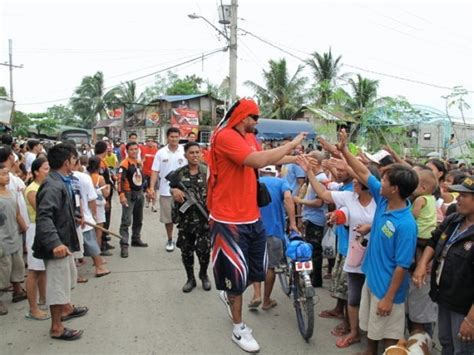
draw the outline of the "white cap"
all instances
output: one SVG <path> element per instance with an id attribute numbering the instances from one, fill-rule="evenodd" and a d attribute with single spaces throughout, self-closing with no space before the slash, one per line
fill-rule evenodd
<path id="1" fill-rule="evenodd" d="M 278 173 L 276 169 L 275 165 L 269 165 L 259 169 L 259 171 L 264 172 L 275 174 L 277 174 Z"/>
<path id="2" fill-rule="evenodd" d="M 108 141 L 109 139 L 109 138 L 105 136 L 101 139 L 104 141 Z"/>
<path id="3" fill-rule="evenodd" d="M 365 153 L 368 159 L 377 164 L 381 164 L 381 161 L 388 156 L 390 156 L 390 152 L 389 154 L 386 150 L 381 150 L 373 154 Z"/>

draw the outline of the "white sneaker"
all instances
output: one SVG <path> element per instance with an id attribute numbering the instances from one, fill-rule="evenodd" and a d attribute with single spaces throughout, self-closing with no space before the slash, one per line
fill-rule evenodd
<path id="1" fill-rule="evenodd" d="M 219 297 L 222 302 L 223 302 L 226 307 L 228 315 L 231 321 L 233 321 L 232 313 L 231 308 L 230 302 L 228 301 L 227 294 L 225 291 L 220 291 L 219 293 Z"/>
<path id="2" fill-rule="evenodd" d="M 167 250 L 165 251 L 171 252 L 173 251 L 175 247 L 174 246 L 174 242 L 172 240 L 168 240 L 165 248 Z"/>
<path id="3" fill-rule="evenodd" d="M 254 353 L 259 352 L 260 348 L 257 342 L 252 334 L 252 330 L 244 324 L 243 328 L 238 329 L 233 331 L 232 336 L 232 340 L 243 350 L 250 353 Z"/>

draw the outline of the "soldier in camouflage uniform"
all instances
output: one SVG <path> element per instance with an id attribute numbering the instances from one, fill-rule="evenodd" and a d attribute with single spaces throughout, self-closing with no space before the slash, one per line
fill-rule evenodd
<path id="1" fill-rule="evenodd" d="M 197 254 L 200 266 L 199 277 L 201 279 L 203 289 L 207 291 L 211 290 L 211 284 L 207 275 L 207 270 L 210 259 L 210 236 L 208 222 L 207 218 L 203 214 L 196 205 L 191 205 L 183 212 L 183 204 L 187 204 L 185 193 L 174 183 L 170 181 L 170 191 L 174 200 L 174 204 L 172 212 L 173 223 L 177 224 L 178 232 L 177 247 L 181 249 L 182 260 L 187 274 L 187 280 L 183 288 L 183 292 L 190 292 L 196 286 L 196 282 L 194 274 L 194 251 Z M 201 205 L 207 214 L 206 204 L 207 188 L 207 166 L 201 162 L 201 149 L 197 142 L 190 142 L 185 145 L 185 156 L 189 164 L 174 171 L 179 181 L 183 183 L 187 189 Z"/>

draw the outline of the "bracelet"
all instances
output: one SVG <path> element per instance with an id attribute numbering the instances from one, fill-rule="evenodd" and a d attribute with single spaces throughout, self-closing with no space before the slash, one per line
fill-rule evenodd
<path id="1" fill-rule="evenodd" d="M 474 326 L 469 320 L 467 317 L 464 317 L 464 322 L 465 320 L 467 324 L 472 328 L 474 328 Z"/>

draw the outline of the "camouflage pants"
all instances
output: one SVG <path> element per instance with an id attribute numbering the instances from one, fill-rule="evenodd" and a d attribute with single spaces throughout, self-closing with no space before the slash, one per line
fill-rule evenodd
<path id="1" fill-rule="evenodd" d="M 181 249 L 181 255 L 183 264 L 186 268 L 190 267 L 192 268 L 194 264 L 194 251 L 197 256 L 202 269 L 206 269 L 210 261 L 210 233 L 208 228 L 203 229 L 193 229 L 195 230 L 178 229 L 177 247 Z"/>
<path id="2" fill-rule="evenodd" d="M 332 281 L 330 291 L 332 296 L 343 300 L 347 300 L 348 296 L 347 289 L 347 273 L 343 271 L 343 267 L 345 262 L 345 257 L 340 254 L 338 254 L 336 258 L 336 262 L 332 272 Z"/>

